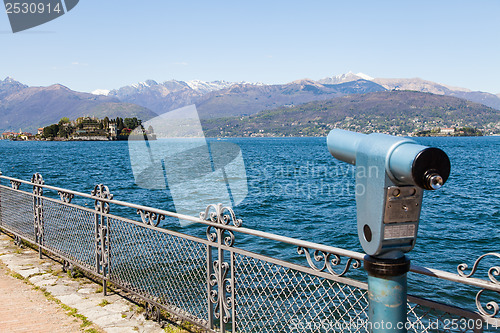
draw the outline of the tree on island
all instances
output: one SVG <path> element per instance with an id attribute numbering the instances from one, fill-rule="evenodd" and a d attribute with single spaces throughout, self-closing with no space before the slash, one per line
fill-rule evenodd
<path id="1" fill-rule="evenodd" d="M 125 118 L 124 121 L 125 127 L 132 130 L 141 125 L 141 121 L 139 120 L 135 117 L 131 118 Z"/>
<path id="2" fill-rule="evenodd" d="M 59 122 L 60 123 L 58 123 L 60 127 L 61 125 L 70 123 L 70 119 L 67 117 L 62 117 Z"/>
<path id="3" fill-rule="evenodd" d="M 58 124 L 54 124 L 43 128 L 43 137 L 48 138 L 52 138 L 57 137 L 59 130 L 59 126 Z"/>

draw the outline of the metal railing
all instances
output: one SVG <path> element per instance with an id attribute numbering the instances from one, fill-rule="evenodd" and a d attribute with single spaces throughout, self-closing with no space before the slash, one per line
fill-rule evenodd
<path id="1" fill-rule="evenodd" d="M 246 228 L 232 210 L 221 205 L 209 205 L 199 218 L 115 200 L 106 185 L 98 185 L 88 194 L 46 185 L 41 175 L 35 174 L 30 182 L 0 175 L 0 219 L 0 228 L 22 239 L 37 245 L 42 256 L 42 250 L 58 256 L 65 262 L 102 279 L 104 295 L 108 282 L 135 295 L 147 303 L 147 313 L 160 321 L 160 310 L 164 310 L 212 332 L 368 332 L 368 293 L 362 269 L 364 254 Z M 466 264 L 458 265 L 458 274 L 416 266 L 410 268 L 418 277 L 432 279 L 431 288 L 436 288 L 445 281 L 459 292 L 465 285 L 478 290 L 472 307 L 458 306 L 452 302 L 431 300 L 408 295 L 408 332 L 494 332 L 500 324 L 498 298 L 500 283 L 495 277 L 500 275 L 500 267 L 493 266 L 487 270 L 488 280 L 474 277 L 482 260 L 488 257 L 498 260 L 500 253 L 488 253 L 477 260 L 468 274 Z M 236 235 L 277 242 L 283 248 L 296 253 L 298 260 L 288 261 L 249 251 L 237 246 Z M 157 227 L 164 218 L 176 218 L 206 226 L 206 238 Z M 112 214 L 113 208 L 119 206 L 133 210 L 141 218 L 136 220 Z M 483 305 L 481 298 L 486 292 L 492 300 Z M 469 291 L 463 298 L 471 296 Z"/>

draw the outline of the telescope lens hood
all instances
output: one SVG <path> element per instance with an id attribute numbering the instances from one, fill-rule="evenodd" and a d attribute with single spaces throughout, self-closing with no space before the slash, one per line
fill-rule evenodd
<path id="1" fill-rule="evenodd" d="M 412 177 L 416 185 L 427 190 L 435 190 L 437 186 L 433 186 L 430 175 L 439 176 L 442 178 L 442 185 L 446 182 L 449 176 L 451 167 L 450 160 L 445 152 L 438 148 L 431 147 L 422 150 L 418 153 L 413 162 L 412 169 Z"/>

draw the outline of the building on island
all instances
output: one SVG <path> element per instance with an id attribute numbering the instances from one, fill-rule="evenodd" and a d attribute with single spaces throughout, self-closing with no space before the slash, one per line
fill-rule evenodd
<path id="1" fill-rule="evenodd" d="M 453 134 L 455 133 L 455 129 L 453 128 L 441 128 L 440 130 L 440 134 L 444 134 L 445 135 L 449 134 Z"/>

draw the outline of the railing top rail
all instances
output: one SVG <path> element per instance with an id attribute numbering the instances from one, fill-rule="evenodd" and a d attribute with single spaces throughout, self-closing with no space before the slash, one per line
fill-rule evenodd
<path id="1" fill-rule="evenodd" d="M 328 254 L 332 254 L 350 258 L 360 261 L 363 261 L 365 254 L 357 252 L 302 240 L 238 226 L 214 222 L 200 218 L 176 213 L 164 210 L 117 200 L 101 198 L 88 194 L 48 185 L 42 184 L 35 184 L 30 181 L 26 181 L 10 177 L 4 176 L 0 173 L 0 179 L 17 182 L 33 186 L 41 187 L 47 189 L 71 194 L 93 200 L 97 200 L 117 205 L 150 212 L 201 224 L 211 227 L 219 228 L 234 232 L 250 235 L 293 245 L 301 248 L 318 251 Z M 477 263 L 482 257 L 475 262 L 472 272 L 468 276 L 462 272 L 465 270 L 464 264 L 458 266 L 463 268 L 461 274 L 452 273 L 436 269 L 429 268 L 416 265 L 411 265 L 410 271 L 419 274 L 450 281 L 469 285 L 493 291 L 500 292 L 500 283 L 492 275 L 500 275 L 500 268 L 494 267 L 490 268 L 489 273 L 490 281 L 471 277 L 474 274 Z M 490 253 L 489 255 L 500 257 L 499 253 Z"/>
<path id="2" fill-rule="evenodd" d="M 420 266 L 416 265 L 411 265 L 410 270 L 411 272 L 441 279 L 473 286 L 493 291 L 500 292 L 500 284 L 489 281 L 471 277 L 462 276 L 458 274 L 452 273 L 445 271 Z"/>

